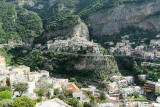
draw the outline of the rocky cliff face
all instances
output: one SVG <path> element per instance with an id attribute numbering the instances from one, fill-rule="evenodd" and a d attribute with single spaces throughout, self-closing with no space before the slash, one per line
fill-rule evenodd
<path id="1" fill-rule="evenodd" d="M 85 21 L 88 26 L 92 29 L 92 34 L 95 35 L 99 34 L 102 35 L 110 34 L 115 32 L 119 32 L 120 29 L 124 27 L 126 27 L 130 25 L 138 26 L 142 28 L 148 29 L 152 29 L 160 31 L 159 27 L 160 23 L 160 17 L 156 17 L 159 15 L 160 11 L 160 1 L 158 0 L 154 0 L 156 1 L 152 1 L 141 4 L 127 4 L 123 6 L 107 9 L 100 10 L 95 12 L 88 16 L 88 17 Z"/>
<path id="2" fill-rule="evenodd" d="M 81 56 L 81 59 L 74 64 L 74 68 L 77 70 L 89 71 L 93 71 L 96 77 L 97 78 L 106 79 L 110 79 L 108 78 L 114 75 L 120 75 L 117 63 L 113 56 L 100 56 L 100 54 L 96 54 L 98 55 L 95 55 L 91 56 L 93 55 L 87 56 Z"/>
<path id="3" fill-rule="evenodd" d="M 55 31 L 53 30 L 51 30 L 44 35 L 45 36 L 49 39 L 55 38 L 59 37 L 58 38 L 60 37 L 65 38 L 75 36 L 75 35 L 80 36 L 87 36 L 85 37 L 89 38 L 89 33 L 88 28 L 84 22 L 81 22 L 83 21 L 79 18 L 76 23 L 74 23 L 76 22 L 72 23 L 71 20 L 68 20 L 64 21 L 62 26 L 60 27 L 64 27 L 64 29 L 60 29 Z M 70 24 L 71 22 L 72 24 Z"/>
<path id="4" fill-rule="evenodd" d="M 105 57 L 106 56 L 102 56 L 99 54 L 95 54 L 97 55 L 82 56 L 81 55 L 82 59 L 76 64 L 75 63 L 75 68 L 79 70 L 95 70 L 104 69 L 113 70 L 113 68 L 115 72 L 118 72 L 118 69 L 117 64 L 113 56 L 109 56 Z"/>

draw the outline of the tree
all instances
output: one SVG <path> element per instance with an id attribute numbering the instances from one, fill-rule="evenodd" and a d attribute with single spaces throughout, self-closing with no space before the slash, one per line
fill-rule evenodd
<path id="1" fill-rule="evenodd" d="M 66 97 L 71 96 L 72 96 L 72 90 L 68 89 L 65 89 L 64 87 L 63 92 Z"/>
<path id="2" fill-rule="evenodd" d="M 36 87 L 40 90 L 37 91 L 35 90 L 38 95 L 40 96 L 44 95 L 48 97 L 49 99 L 51 94 L 50 92 L 50 88 L 54 87 L 53 86 L 53 85 L 48 83 L 45 79 L 41 79 L 38 81 L 38 85 Z"/>
<path id="3" fill-rule="evenodd" d="M 35 103 L 32 99 L 27 98 L 29 97 L 23 96 L 21 97 L 16 97 L 13 102 L 12 107 L 34 107 L 36 105 L 36 101 Z"/>
<path id="4" fill-rule="evenodd" d="M 18 91 L 19 93 L 19 97 L 21 97 L 24 92 L 27 92 L 28 88 L 28 83 L 24 83 L 20 82 L 16 84 L 15 82 L 13 85 L 13 87 L 14 91 Z"/>
<path id="5" fill-rule="evenodd" d="M 2 86 L 4 87 L 0 87 L 0 92 L 3 91 L 7 91 L 5 90 L 11 91 L 10 87 L 6 86 Z"/>
<path id="6" fill-rule="evenodd" d="M 7 99 L 12 99 L 12 95 L 10 91 L 6 90 L 7 91 L 1 91 L 0 94 L 0 100 Z"/>
<path id="7" fill-rule="evenodd" d="M 89 95 L 89 97 L 92 103 L 93 101 L 94 103 L 95 98 L 93 94 L 91 95 Z"/>
<path id="8" fill-rule="evenodd" d="M 66 99 L 65 95 L 62 93 L 61 92 L 58 96 L 59 99 L 62 100 Z"/>
<path id="9" fill-rule="evenodd" d="M 36 99 L 37 102 L 41 102 L 42 101 L 42 97 L 40 97 Z"/>
<path id="10" fill-rule="evenodd" d="M 12 100 L 8 99 L 3 99 L 5 100 L 1 100 L 0 103 L 0 107 L 11 107 L 13 102 Z"/>
<path id="11" fill-rule="evenodd" d="M 68 81 L 71 82 L 75 82 L 73 83 L 77 84 L 77 80 L 74 78 L 72 78 Z"/>
<path id="12" fill-rule="evenodd" d="M 74 107 L 81 107 L 81 104 L 80 104 L 78 99 L 74 97 L 73 98 L 69 100 L 69 105 L 72 105 Z"/>
<path id="13" fill-rule="evenodd" d="M 88 103 L 86 102 L 82 105 L 85 107 L 93 107 L 95 105 L 92 103 Z"/>
<path id="14" fill-rule="evenodd" d="M 59 88 L 55 88 L 54 91 L 54 95 L 59 95 L 60 93 L 60 92 Z"/>
<path id="15" fill-rule="evenodd" d="M 39 95 L 37 96 L 43 96 L 44 92 L 44 90 L 42 89 L 37 90 L 39 91 L 35 90 L 33 91 L 37 94 Z"/>
<path id="16" fill-rule="evenodd" d="M 138 93 L 134 93 L 134 97 L 137 98 L 139 97 L 139 94 Z"/>
<path id="17" fill-rule="evenodd" d="M 106 101 L 106 97 L 104 92 L 101 92 L 100 95 L 100 100 L 104 101 L 105 99 Z"/>
<path id="18" fill-rule="evenodd" d="M 78 85 L 78 88 L 81 89 L 82 87 L 82 85 Z"/>

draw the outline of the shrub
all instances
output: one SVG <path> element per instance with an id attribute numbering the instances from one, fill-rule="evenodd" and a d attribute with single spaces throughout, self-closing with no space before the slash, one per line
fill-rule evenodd
<path id="1" fill-rule="evenodd" d="M 41 102 L 42 101 L 42 97 L 38 97 L 40 98 L 37 98 L 37 102 Z"/>
<path id="2" fill-rule="evenodd" d="M 0 100 L 7 99 L 12 99 L 12 95 L 10 91 L 7 90 L 5 91 L 0 92 Z"/>
<path id="3" fill-rule="evenodd" d="M 23 97 L 18 97 L 14 99 L 12 106 L 13 107 L 34 107 L 36 104 L 37 103 L 25 96 L 21 96 Z"/>
<path id="4" fill-rule="evenodd" d="M 11 106 L 13 102 L 12 100 L 8 99 L 3 99 L 5 100 L 1 100 L 0 103 L 0 107 L 11 107 Z"/>

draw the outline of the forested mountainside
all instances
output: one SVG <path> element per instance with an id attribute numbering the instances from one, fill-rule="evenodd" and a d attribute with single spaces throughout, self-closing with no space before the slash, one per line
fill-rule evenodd
<path id="1" fill-rule="evenodd" d="M 37 15 L 37 13 L 29 11 L 23 8 L 10 3 L 0 2 L 0 42 L 1 44 L 8 43 L 8 41 L 15 41 L 20 42 L 21 40 L 26 43 L 30 43 L 29 44 L 33 41 L 33 38 L 41 34 L 42 32 L 42 22 L 41 18 Z"/>
<path id="2" fill-rule="evenodd" d="M 30 10 L 37 12 L 42 19 L 43 21 L 45 31 L 47 32 L 51 30 L 56 32 L 56 37 L 57 35 L 66 36 L 62 34 L 57 34 L 57 31 L 63 32 L 62 28 L 63 29 L 70 29 L 77 25 L 79 21 L 79 17 L 83 20 L 90 30 L 89 33 L 94 37 L 98 35 L 103 36 L 108 36 L 108 35 L 120 32 L 122 28 L 125 28 L 129 26 L 133 26 L 138 27 L 143 29 L 147 29 L 157 31 L 159 31 L 159 13 L 160 9 L 158 5 L 160 4 L 160 0 L 49 0 L 41 1 L 43 0 L 33 1 L 35 5 L 29 5 L 29 3 L 33 0 L 24 0 L 25 2 L 24 1 L 23 7 L 24 7 Z M 68 30 L 66 31 L 70 31 L 72 30 Z"/>

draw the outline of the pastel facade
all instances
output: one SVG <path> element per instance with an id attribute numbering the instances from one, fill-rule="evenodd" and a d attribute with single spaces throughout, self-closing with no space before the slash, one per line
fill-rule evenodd
<path id="1" fill-rule="evenodd" d="M 157 83 L 155 83 L 155 93 L 160 94 L 160 80 L 159 78 Z"/>
<path id="2" fill-rule="evenodd" d="M 49 78 L 49 72 L 44 70 L 40 70 L 42 71 L 34 72 L 30 72 L 29 77 L 29 81 L 33 81 L 37 82 L 40 78 Z"/>
<path id="3" fill-rule="evenodd" d="M 30 72 L 30 68 L 26 66 L 20 66 L 16 67 L 15 66 L 11 67 L 8 67 L 9 71 L 12 72 L 16 72 L 18 74 L 24 75 L 28 75 L 29 77 Z"/>
<path id="4" fill-rule="evenodd" d="M 125 76 L 127 77 L 122 77 L 129 83 L 127 84 L 131 84 L 135 81 L 134 80 L 133 76 Z"/>
<path id="5" fill-rule="evenodd" d="M 2 56 L 0 56 L 0 68 L 5 67 L 6 67 L 6 65 L 5 58 Z"/>
<path id="6" fill-rule="evenodd" d="M 61 88 L 67 84 L 68 83 L 68 79 L 54 79 L 53 82 L 53 89 L 57 88 Z"/>
<path id="7" fill-rule="evenodd" d="M 86 51 L 89 53 L 93 53 L 97 54 L 97 53 L 99 54 L 100 53 L 99 46 L 98 44 L 93 42 L 93 41 L 91 42 L 86 39 L 86 37 L 82 37 L 76 36 L 69 39 L 65 40 L 55 40 L 54 43 L 51 43 L 49 40 L 47 43 L 47 48 L 50 50 L 54 50 L 58 51 L 67 50 L 72 52 L 77 51 L 81 49 L 82 46 L 84 48 L 91 47 L 94 49 L 91 51 Z"/>
<path id="8" fill-rule="evenodd" d="M 119 87 L 120 86 L 124 86 L 128 85 L 128 81 L 124 79 L 123 79 L 119 81 L 118 82 Z"/>
<path id="9" fill-rule="evenodd" d="M 137 76 L 139 77 L 138 78 L 141 80 L 145 80 L 147 76 L 146 74 L 141 74 Z"/>
<path id="10" fill-rule="evenodd" d="M 115 82 L 111 83 L 108 84 L 109 88 L 109 93 L 113 93 L 114 91 L 118 89 L 118 84 Z"/>
<path id="11" fill-rule="evenodd" d="M 0 76 L 0 86 L 5 86 L 6 84 L 6 76 Z"/>

